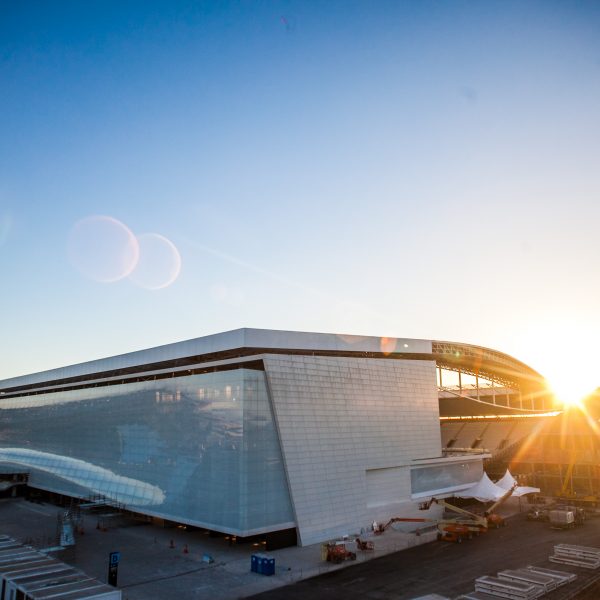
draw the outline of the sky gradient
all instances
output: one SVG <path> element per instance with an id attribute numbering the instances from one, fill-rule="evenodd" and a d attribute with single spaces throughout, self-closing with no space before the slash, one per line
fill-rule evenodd
<path id="1" fill-rule="evenodd" d="M 1 326 L 0 379 L 245 326 L 461 341 L 491 347 L 511 354 L 553 379 L 561 369 L 579 369 L 592 386 L 600 385 L 593 354 L 600 331 L 600 235 L 600 2 L 11 2 L 0 0 L 0 320 Z M 97 214 L 122 222 L 135 235 L 158 234 L 174 245 L 182 263 L 179 275 L 170 285 L 151 290 L 133 277 L 103 284 L 78 269 L 70 253 L 79 223 Z"/>

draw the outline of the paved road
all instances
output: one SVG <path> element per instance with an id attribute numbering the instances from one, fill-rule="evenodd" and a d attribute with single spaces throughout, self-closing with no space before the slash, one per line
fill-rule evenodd
<path id="1" fill-rule="evenodd" d="M 555 544 L 561 542 L 600 547 L 600 519 L 589 520 L 582 528 L 566 531 L 557 531 L 550 528 L 548 524 L 526 521 L 524 515 L 517 515 L 509 520 L 507 527 L 492 531 L 473 540 L 462 544 L 435 542 L 386 556 L 358 565 L 300 582 L 293 585 L 252 596 L 253 600 L 320 600 L 349 600 L 358 599 L 395 600 L 408 599 L 431 593 L 435 593 L 451 598 L 474 589 L 474 580 L 481 575 L 495 575 L 499 570 L 524 567 L 530 564 L 575 572 L 579 576 L 578 582 L 546 596 L 548 600 L 564 600 L 597 574 L 583 569 L 573 569 L 556 565 L 547 560 Z"/>
<path id="2" fill-rule="evenodd" d="M 119 583 L 127 600 L 163 600 L 170 597 L 185 600 L 232 600 L 251 595 L 293 580 L 302 572 L 314 572 L 321 568 L 329 572 L 321 576 L 254 596 L 263 600 L 289 599 L 330 600 L 408 599 L 428 593 L 437 593 L 449 598 L 473 589 L 475 577 L 505 569 L 535 564 L 556 567 L 546 561 L 554 544 L 562 541 L 600 547 L 600 519 L 588 521 L 582 529 L 560 532 L 551 530 L 547 524 L 527 522 L 521 514 L 509 519 L 509 526 L 460 545 L 434 542 L 366 561 L 364 556 L 346 568 L 340 569 L 321 562 L 319 547 L 291 548 L 275 552 L 278 572 L 274 578 L 250 573 L 250 554 L 257 550 L 250 544 L 229 546 L 224 538 L 213 538 L 200 531 L 185 531 L 177 528 L 163 529 L 149 525 L 115 527 L 106 532 L 96 529 L 96 519 L 86 517 L 85 535 L 78 535 L 76 550 L 72 556 L 65 555 L 60 558 L 105 581 L 109 551 L 118 550 L 123 554 L 119 570 Z M 55 545 L 57 514 L 62 510 L 49 504 L 40 505 L 18 500 L 0 501 L 0 533 L 6 533 L 40 548 Z M 375 542 L 379 552 L 387 543 L 396 548 L 394 532 L 387 532 Z M 544 600 L 565 600 L 577 586 L 573 585 Z M 216 559 L 214 564 L 203 563 L 202 556 L 207 552 Z M 590 573 L 581 570 L 578 574 L 582 583 L 589 579 Z M 592 592 L 585 600 L 600 598 Z M 183 553 L 184 545 L 189 545 L 189 553 Z M 171 538 L 176 548 L 169 548 Z"/>

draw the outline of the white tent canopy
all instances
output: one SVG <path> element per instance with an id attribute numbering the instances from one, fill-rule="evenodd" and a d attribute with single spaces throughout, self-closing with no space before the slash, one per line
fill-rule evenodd
<path id="1" fill-rule="evenodd" d="M 482 502 L 496 501 L 506 494 L 507 490 L 493 483 L 485 472 L 484 472 L 480 481 L 466 490 L 456 494 L 457 497 L 464 498 L 473 498 Z"/>
<path id="2" fill-rule="evenodd" d="M 508 469 L 501 479 L 497 481 L 495 485 L 507 491 L 513 487 L 517 483 L 516 481 Z M 522 486 L 519 486 L 514 489 L 512 496 L 519 497 L 528 494 L 541 492 L 539 488 Z"/>

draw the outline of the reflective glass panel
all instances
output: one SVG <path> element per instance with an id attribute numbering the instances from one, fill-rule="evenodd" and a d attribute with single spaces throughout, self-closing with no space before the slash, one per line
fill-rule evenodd
<path id="1" fill-rule="evenodd" d="M 241 534 L 292 522 L 293 518 L 279 442 L 274 424 L 264 372 L 250 368 L 226 371 L 0 400 L 0 463 L 30 469 L 32 485 L 67 494 L 80 496 L 101 495 L 135 510 L 173 520 Z"/>

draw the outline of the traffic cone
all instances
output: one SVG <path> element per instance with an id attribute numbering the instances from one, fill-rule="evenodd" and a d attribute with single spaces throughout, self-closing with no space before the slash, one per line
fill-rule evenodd
<path id="1" fill-rule="evenodd" d="M 189 553 L 188 546 L 189 545 L 185 544 L 183 550 L 183 554 L 187 554 Z"/>

